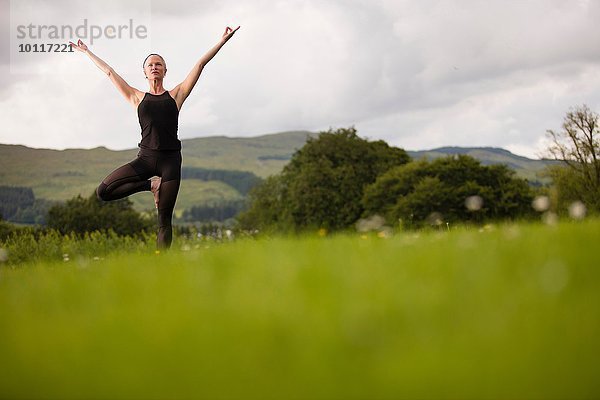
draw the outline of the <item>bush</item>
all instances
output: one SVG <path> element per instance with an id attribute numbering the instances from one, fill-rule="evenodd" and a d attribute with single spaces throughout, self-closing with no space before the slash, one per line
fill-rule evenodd
<path id="1" fill-rule="evenodd" d="M 73 233 L 64 235 L 56 230 L 52 229 L 14 228 L 8 235 L 0 240 L 0 247 L 8 255 L 4 262 L 8 265 L 16 265 L 26 263 L 33 263 L 41 261 L 53 261 L 68 260 L 78 258 L 101 258 L 111 253 L 121 251 L 130 252 L 149 252 L 153 247 L 153 238 L 145 234 L 134 237 L 118 235 L 112 229 L 105 232 L 87 232 L 80 235 Z"/>
<path id="2" fill-rule="evenodd" d="M 389 221 L 401 221 L 406 227 L 418 227 L 430 222 L 438 223 L 464 221 L 479 222 L 492 219 L 513 219 L 532 215 L 531 203 L 533 199 L 533 192 L 525 180 L 514 177 L 515 173 L 503 165 L 483 166 L 472 157 L 462 155 L 436 159 L 432 162 L 418 161 L 394 168 L 379 177 L 376 182 L 366 188 L 363 200 L 365 211 L 364 216 L 378 214 L 383 216 Z M 473 204 L 466 204 L 469 198 L 473 200 Z"/>
<path id="3" fill-rule="evenodd" d="M 116 235 L 127 236 L 135 235 L 154 229 L 154 222 L 142 217 L 138 212 L 133 209 L 133 204 L 128 198 L 109 202 L 105 202 L 98 200 L 95 194 L 86 199 L 78 196 L 62 204 L 55 205 L 48 211 L 47 223 L 48 227 L 52 228 L 63 234 L 69 234 L 73 232 L 77 234 L 83 234 L 96 231 L 107 232 L 112 230 Z"/>

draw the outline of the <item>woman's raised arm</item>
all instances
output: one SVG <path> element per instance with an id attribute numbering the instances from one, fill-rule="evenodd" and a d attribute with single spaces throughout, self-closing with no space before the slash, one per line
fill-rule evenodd
<path id="1" fill-rule="evenodd" d="M 226 27 L 221 39 L 218 43 L 199 59 L 183 82 L 182 82 L 173 89 L 174 97 L 178 107 L 180 109 L 184 101 L 189 95 L 197 82 L 204 67 L 218 52 L 221 48 L 234 34 L 240 27 L 239 25 L 237 28 L 233 29 L 229 27 Z"/>
<path id="2" fill-rule="evenodd" d="M 73 48 L 88 55 L 88 56 L 95 64 L 95 65 L 107 75 L 118 90 L 126 99 L 131 104 L 136 108 L 145 94 L 139 90 L 132 87 L 105 62 L 89 50 L 87 46 L 79 39 L 77 44 L 70 42 L 69 43 Z"/>

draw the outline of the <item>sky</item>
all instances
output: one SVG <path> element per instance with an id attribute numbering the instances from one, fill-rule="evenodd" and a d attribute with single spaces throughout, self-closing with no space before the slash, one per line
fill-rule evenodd
<path id="1" fill-rule="evenodd" d="M 131 86 L 148 91 L 141 64 L 149 52 L 161 53 L 167 63 L 166 89 L 171 89 L 183 80 L 197 60 L 218 42 L 226 26 L 242 27 L 207 66 L 180 113 L 179 136 L 183 139 L 212 136 L 247 137 L 292 130 L 318 131 L 354 126 L 360 136 L 411 150 L 422 150 L 445 146 L 497 146 L 531 158 L 539 158 L 547 144 L 546 130 L 560 128 L 564 115 L 573 107 L 585 104 L 600 112 L 600 0 L 257 0 L 237 1 L 131 0 L 127 1 L 27 0 L 0 0 L 0 121 L 0 143 L 54 149 L 106 147 L 113 149 L 136 148 L 141 135 L 136 113 L 112 85 L 108 78 L 82 53 L 17 52 L 23 44 L 66 43 L 68 38 L 49 38 L 49 30 L 38 32 L 40 26 L 87 26 L 83 39 L 94 53 L 111 65 Z M 141 26 L 147 34 L 137 36 L 122 30 L 122 37 L 109 37 L 106 27 L 130 24 L 134 28 Z M 105 32 L 90 42 L 92 24 Z M 18 37 L 30 23 L 35 28 L 24 37 Z"/>

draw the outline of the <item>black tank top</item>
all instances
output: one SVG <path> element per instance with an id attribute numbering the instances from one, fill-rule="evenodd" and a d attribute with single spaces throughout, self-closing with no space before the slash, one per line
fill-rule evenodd
<path id="1" fill-rule="evenodd" d="M 137 108 L 142 138 L 139 147 L 144 149 L 159 150 L 181 150 L 181 143 L 177 136 L 178 126 L 178 117 L 179 111 L 176 103 L 167 90 L 162 95 L 153 95 L 147 92 Z"/>

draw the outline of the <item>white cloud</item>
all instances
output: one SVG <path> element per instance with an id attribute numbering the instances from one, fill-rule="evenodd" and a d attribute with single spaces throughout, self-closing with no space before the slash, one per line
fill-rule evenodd
<path id="1" fill-rule="evenodd" d="M 226 24 L 243 27 L 207 67 L 181 112 L 180 133 L 182 138 L 220 134 L 246 136 L 292 129 L 318 130 L 355 124 L 362 135 L 412 149 L 452 145 L 502 146 L 530 156 L 536 156 L 546 129 L 557 128 L 569 107 L 583 103 L 600 110 L 600 32 L 596 21 L 600 18 L 600 3 L 591 1 L 565 2 L 557 0 L 487 1 L 332 0 L 220 2 L 152 1 L 151 45 L 118 50 L 106 41 L 100 41 L 92 48 L 135 86 L 143 90 L 146 84 L 138 66 L 150 50 L 163 54 L 169 69 L 165 86 L 172 87 L 183 79 L 199 57 L 217 42 Z M 101 144 L 113 148 L 135 147 L 139 133 L 136 115 L 89 60 L 78 54 L 60 66 L 71 73 L 87 72 L 77 81 L 45 74 L 19 78 L 4 93 L 0 117 L 5 123 L 0 142 L 55 147 L 89 147 Z"/>

